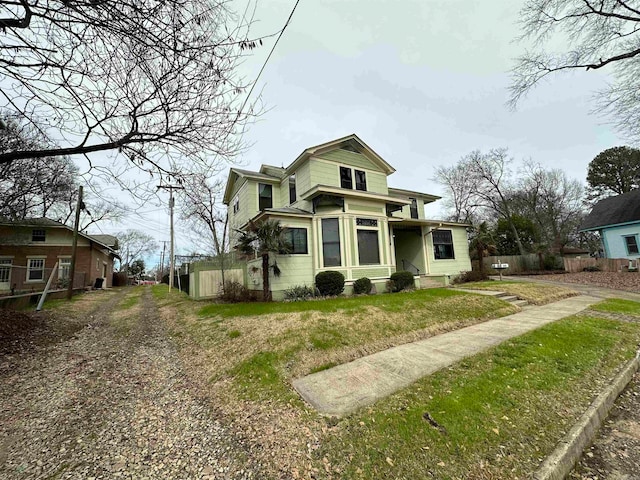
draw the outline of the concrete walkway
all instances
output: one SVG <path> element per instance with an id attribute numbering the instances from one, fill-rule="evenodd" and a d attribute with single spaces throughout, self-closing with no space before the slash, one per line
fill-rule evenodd
<path id="1" fill-rule="evenodd" d="M 390 395 L 423 377 L 459 361 L 464 358 L 481 352 L 508 339 L 521 335 L 544 325 L 579 312 L 601 300 L 592 296 L 581 295 L 538 307 L 531 307 L 519 313 L 492 320 L 416 342 L 388 349 L 327 370 L 294 380 L 293 386 L 305 400 L 324 415 L 342 416 Z"/>

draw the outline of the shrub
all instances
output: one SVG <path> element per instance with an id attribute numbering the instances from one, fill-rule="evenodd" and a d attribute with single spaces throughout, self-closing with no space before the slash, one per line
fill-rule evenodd
<path id="1" fill-rule="evenodd" d="M 468 271 L 462 272 L 456 277 L 454 279 L 452 283 L 457 284 L 480 281 L 484 281 L 489 279 L 489 274 L 486 272 L 475 271 L 471 270 L 473 271 Z"/>
<path id="2" fill-rule="evenodd" d="M 398 292 L 406 289 L 413 288 L 415 284 L 414 281 L 414 276 L 411 272 L 407 271 L 397 271 L 390 276 L 390 280 L 392 283 L 392 287 L 390 290 L 393 292 Z"/>
<path id="3" fill-rule="evenodd" d="M 593 266 L 588 266 L 584 268 L 583 269 L 584 272 L 597 272 L 601 271 L 601 269 L 600 267 L 596 265 L 591 265 Z"/>
<path id="4" fill-rule="evenodd" d="M 315 292 L 313 288 L 305 285 L 296 285 L 284 291 L 284 299 L 287 301 L 305 301 L 313 297 Z"/>
<path id="5" fill-rule="evenodd" d="M 563 263 L 560 257 L 552 254 L 548 254 L 544 256 L 543 264 L 545 270 L 554 270 L 563 268 Z"/>
<path id="6" fill-rule="evenodd" d="M 232 281 L 226 281 L 224 285 L 224 291 L 220 294 L 220 299 L 226 302 L 234 303 L 249 302 L 253 302 L 257 301 L 257 296 L 256 292 L 250 290 L 238 282 Z"/>
<path id="7" fill-rule="evenodd" d="M 353 284 L 353 288 L 354 294 L 370 294 L 372 287 L 372 283 L 370 279 L 365 277 L 355 280 Z"/>
<path id="8" fill-rule="evenodd" d="M 322 296 L 335 296 L 341 294 L 344 290 L 345 277 L 342 273 L 335 271 L 325 271 L 317 274 L 315 278 L 316 287 Z"/>

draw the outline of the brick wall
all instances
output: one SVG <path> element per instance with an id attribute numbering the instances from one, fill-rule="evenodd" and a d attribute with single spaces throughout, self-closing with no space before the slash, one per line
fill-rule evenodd
<path id="1" fill-rule="evenodd" d="M 10 286 L 19 291 L 41 291 L 44 287 L 52 269 L 61 256 L 70 258 L 72 249 L 71 245 L 72 235 L 70 231 L 56 244 L 2 245 L 2 240 L 8 239 L 4 232 L 0 230 L 0 258 L 11 258 L 13 267 L 11 273 Z M 107 250 L 95 243 L 90 244 L 86 238 L 82 238 L 77 249 L 76 275 L 74 277 L 74 287 L 93 286 L 96 278 L 103 278 L 106 269 L 105 283 L 102 285 L 109 288 L 112 284 L 113 266 L 113 260 Z M 45 270 L 43 279 L 36 281 L 26 281 L 28 257 L 39 257 L 45 257 Z M 57 271 L 53 281 L 58 281 Z M 64 242 L 69 245 L 60 245 Z M 56 233 L 60 236 L 59 229 Z"/>

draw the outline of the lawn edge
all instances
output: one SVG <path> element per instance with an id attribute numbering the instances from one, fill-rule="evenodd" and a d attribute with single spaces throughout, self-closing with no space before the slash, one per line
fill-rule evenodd
<path id="1" fill-rule="evenodd" d="M 533 480 L 563 480 L 573 469 L 577 462 L 581 458 L 583 450 L 590 445 L 617 398 L 627 386 L 640 366 L 640 349 L 633 359 L 629 361 L 606 389 L 597 397 L 567 434 L 561 439 L 555 449 L 542 463 L 533 476 Z"/>

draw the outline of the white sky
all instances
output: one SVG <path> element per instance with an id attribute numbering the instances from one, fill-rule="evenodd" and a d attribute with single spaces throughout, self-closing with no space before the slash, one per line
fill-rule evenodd
<path id="1" fill-rule="evenodd" d="M 256 88 L 268 110 L 250 129 L 245 139 L 253 145 L 241 158 L 245 168 L 256 169 L 263 163 L 287 166 L 304 149 L 354 132 L 398 171 L 389 178 L 390 186 L 442 195 L 443 191 L 432 179 L 436 166 L 454 163 L 473 150 L 506 147 L 517 161 L 530 158 L 548 168 L 562 168 L 569 176 L 584 182 L 589 162 L 602 150 L 626 143 L 599 117 L 590 114 L 592 95 L 606 83 L 602 73 L 581 72 L 555 77 L 533 91 L 513 113 L 505 106 L 510 80 L 508 72 L 525 47 L 514 42 L 519 32 L 518 13 L 523 0 L 426 0 L 394 2 L 379 0 L 302 0 Z M 281 29 L 296 0 L 269 0 L 258 3 L 254 36 L 271 33 Z M 105 234 L 128 228 L 143 229 L 160 240 L 168 240 L 168 212 L 160 210 L 113 228 L 104 226 Z M 276 38 L 271 38 L 241 66 L 246 78 L 254 79 Z M 190 252 L 187 236 L 178 230 L 177 241 L 179 253 Z M 433 218 L 442 215 L 437 205 L 427 208 L 427 216 Z"/>

